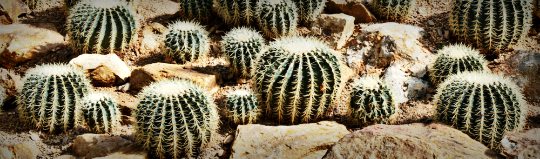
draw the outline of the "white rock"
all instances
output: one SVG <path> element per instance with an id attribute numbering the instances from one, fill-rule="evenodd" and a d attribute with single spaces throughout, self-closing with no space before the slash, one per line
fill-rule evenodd
<path id="1" fill-rule="evenodd" d="M 90 158 L 101 157 L 106 156 L 120 150 L 121 149 L 129 146 L 133 144 L 132 142 L 123 138 L 119 136 L 114 136 L 103 134 L 84 134 L 78 136 L 74 139 L 72 147 L 74 154 L 79 157 Z"/>
<path id="2" fill-rule="evenodd" d="M 135 6 L 135 8 L 138 14 L 142 16 L 143 20 L 147 20 L 155 18 L 162 16 L 170 15 L 174 15 L 176 13 L 180 10 L 180 5 L 177 1 L 165 0 L 132 0 L 132 6 Z"/>
<path id="3" fill-rule="evenodd" d="M 522 132 L 515 132 L 507 134 L 504 136 L 501 142 L 503 149 L 503 153 L 507 155 L 510 158 L 540 158 L 540 128 L 536 128 Z"/>
<path id="4" fill-rule="evenodd" d="M 408 101 L 406 88 L 405 85 L 408 80 L 407 74 L 403 71 L 397 63 L 394 63 L 393 65 L 387 68 L 383 78 L 386 83 L 388 86 L 393 96 L 396 103 L 400 104 Z"/>
<path id="5" fill-rule="evenodd" d="M 336 49 L 340 49 L 344 47 L 348 40 L 351 36 L 354 30 L 354 22 L 355 18 L 351 16 L 344 14 L 340 13 L 342 14 L 321 14 L 318 18 L 313 25 L 316 27 L 314 28 L 319 28 L 325 31 L 330 31 L 330 34 L 332 34 L 334 39 L 332 39 L 332 43 L 335 43 Z"/>
<path id="6" fill-rule="evenodd" d="M 152 23 L 143 28 L 143 37 L 141 41 L 141 45 L 140 50 L 141 53 L 149 53 L 158 52 L 160 48 L 163 35 L 161 35 L 165 32 L 166 28 L 166 27 L 158 23 Z"/>
<path id="7" fill-rule="evenodd" d="M 125 62 L 123 61 L 115 54 L 102 55 L 98 54 L 84 54 L 72 59 L 69 63 L 74 66 L 75 66 L 84 70 L 89 74 L 100 67 L 105 68 L 98 71 L 108 70 L 102 73 L 108 73 L 108 71 L 118 78 L 119 81 L 118 84 L 126 83 L 131 74 L 131 71 Z M 99 80 L 98 76 L 94 77 L 89 77 L 93 80 Z M 112 84 L 116 84 L 115 79 Z M 102 82 L 105 83 L 110 83 L 108 82 Z"/>

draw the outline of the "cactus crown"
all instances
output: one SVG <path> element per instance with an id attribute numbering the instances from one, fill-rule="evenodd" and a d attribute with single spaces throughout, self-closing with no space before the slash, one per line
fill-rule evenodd
<path id="1" fill-rule="evenodd" d="M 183 14 L 184 19 L 189 20 L 196 20 L 205 22 L 209 20 L 209 17 L 212 17 L 212 14 L 213 0 L 179 0 L 181 11 Z"/>
<path id="2" fill-rule="evenodd" d="M 103 92 L 92 92 L 85 96 L 82 100 L 82 112 L 84 121 L 87 125 L 93 132 L 100 133 L 108 133 L 112 132 L 120 126 L 121 114 L 117 104 L 114 98 L 110 94 Z"/>
<path id="3" fill-rule="evenodd" d="M 184 21 L 177 21 L 177 22 L 170 24 L 166 33 L 164 45 L 165 47 L 165 54 L 173 58 L 180 63 L 191 62 L 199 59 L 203 59 L 207 57 L 209 53 L 210 49 L 210 45 L 209 41 L 208 32 L 200 24 L 196 22 Z"/>
<path id="4" fill-rule="evenodd" d="M 19 109 L 19 115 L 22 120 L 43 130 L 51 133 L 61 131 L 65 131 L 74 127 L 78 124 L 80 117 L 80 101 L 87 93 L 91 86 L 83 72 L 69 65 L 61 64 L 45 64 L 28 70 L 23 80 L 24 85 L 19 91 L 18 101 Z"/>
<path id="5" fill-rule="evenodd" d="M 295 4 L 288 0 L 261 0 L 257 2 L 256 15 L 259 27 L 266 36 L 271 37 L 278 37 L 282 36 L 295 35 L 298 21 L 297 8 Z"/>
<path id="6" fill-rule="evenodd" d="M 152 157 L 161 158 L 173 158 L 192 157 L 198 154 L 202 148 L 207 146 L 218 127 L 218 118 L 217 109 L 209 95 L 199 87 L 189 81 L 181 80 L 164 80 L 152 84 L 144 88 L 139 95 L 139 103 L 135 112 L 136 124 L 136 137 L 138 142 L 142 143 L 149 152 Z"/>
<path id="7" fill-rule="evenodd" d="M 448 76 L 456 74 L 460 72 L 471 71 L 481 71 L 488 70 L 486 60 L 480 55 L 479 51 L 473 49 L 464 45 L 452 45 L 444 47 L 438 51 L 437 58 L 432 64 L 429 69 L 430 76 L 433 83 L 438 84 L 443 82 Z"/>
<path id="8" fill-rule="evenodd" d="M 352 87 L 350 106 L 350 117 L 354 124 L 386 123 L 389 117 L 395 113 L 396 113 L 396 104 L 393 99 L 390 89 L 377 77 L 367 76 L 356 80 L 352 83 Z"/>
<path id="9" fill-rule="evenodd" d="M 222 17 L 226 23 L 233 25 L 239 25 L 241 24 L 250 25 L 254 23 L 255 11 L 257 4 L 257 0 L 214 0 L 215 7 L 216 13 Z"/>
<path id="10" fill-rule="evenodd" d="M 299 19 L 305 22 L 309 22 L 313 21 L 321 14 L 324 9 L 327 0 L 293 0 L 294 4 L 295 3 L 298 8 L 298 12 Z"/>
<path id="11" fill-rule="evenodd" d="M 226 93 L 226 106 L 228 110 L 228 116 L 229 120 L 236 124 L 250 124 L 254 123 L 258 120 L 260 113 L 260 109 L 259 111 L 257 99 L 253 92 L 244 89 L 236 90 Z"/>
<path id="12" fill-rule="evenodd" d="M 239 74 L 243 77 L 248 77 L 252 62 L 255 58 L 258 53 L 262 50 L 265 45 L 265 40 L 259 33 L 252 29 L 243 27 L 238 28 L 234 28 L 224 36 L 221 42 L 222 46 L 222 50 L 227 56 L 231 62 L 233 72 Z"/>
<path id="13" fill-rule="evenodd" d="M 493 149 L 498 149 L 500 145 L 499 143 L 506 132 L 516 130 L 520 130 L 524 124 L 527 112 L 527 106 L 519 89 L 514 83 L 501 76 L 485 72 L 464 72 L 452 76 L 441 84 L 434 99 L 437 111 L 437 120 L 450 125 L 460 130 L 489 147 Z"/>
<path id="14" fill-rule="evenodd" d="M 136 14 L 134 10 L 124 0 L 83 0 L 71 8 L 67 20 L 67 30 L 72 48 L 83 53 L 95 53 L 102 54 L 115 53 L 115 51 L 123 51 L 129 47 L 132 43 L 136 41 L 138 27 L 138 22 L 135 16 Z"/>
<path id="15" fill-rule="evenodd" d="M 371 5 L 377 14 L 381 17 L 387 19 L 396 21 L 406 19 L 407 17 L 415 6 L 416 2 L 416 0 L 373 0 L 372 2 L 371 0 Z"/>

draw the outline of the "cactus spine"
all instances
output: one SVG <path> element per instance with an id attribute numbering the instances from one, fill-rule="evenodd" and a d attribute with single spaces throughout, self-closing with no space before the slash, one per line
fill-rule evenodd
<path id="1" fill-rule="evenodd" d="M 472 71 L 481 71 L 488 70 L 486 60 L 482 57 L 478 51 L 464 45 L 451 45 L 444 47 L 438 51 L 437 58 L 432 64 L 429 68 L 430 77 L 432 82 L 436 84 L 442 83 L 448 76 L 456 74 L 461 72 Z"/>
<path id="2" fill-rule="evenodd" d="M 482 0 L 472 0 L 464 1 L 460 0 L 458 1 L 453 1 L 453 8 L 451 12 L 449 20 L 451 32 L 461 40 L 472 44 L 477 47 L 492 51 L 500 51 L 512 46 L 528 33 L 532 20 L 532 13 L 530 0 L 496 0 L 492 1 Z"/>
<path id="3" fill-rule="evenodd" d="M 166 33 L 164 44 L 165 44 L 165 54 L 169 56 L 174 58 L 178 62 L 183 63 L 188 62 L 192 62 L 198 59 L 206 58 L 210 51 L 210 46 L 208 34 L 206 30 L 202 26 L 195 22 L 178 21 L 168 26 L 169 29 Z"/>
<path id="4" fill-rule="evenodd" d="M 246 25 L 250 25 L 254 23 L 255 11 L 257 4 L 257 0 L 214 0 L 215 7 L 216 13 L 222 17 L 226 23 L 230 24 L 231 25 L 239 25 L 243 24 Z"/>
<path id="5" fill-rule="evenodd" d="M 489 148 L 496 149 L 500 147 L 499 143 L 506 132 L 516 130 L 520 130 L 524 124 L 527 112 L 527 106 L 520 91 L 516 85 L 504 77 L 484 72 L 464 72 L 450 77 L 443 83 L 440 86 L 434 100 L 437 112 L 437 120 L 450 125 L 458 129 L 484 144 Z"/>
<path id="6" fill-rule="evenodd" d="M 295 35 L 298 21 L 297 8 L 295 4 L 288 0 L 260 0 L 257 4 L 256 13 L 256 17 L 260 28 L 265 35 L 269 37 L 278 37 L 282 36 Z"/>
<path id="7" fill-rule="evenodd" d="M 327 0 L 293 0 L 296 5 L 298 8 L 298 13 L 299 19 L 303 21 L 304 22 L 310 22 L 315 20 L 322 12 L 325 6 Z"/>
<path id="8" fill-rule="evenodd" d="M 256 56 L 262 49 L 265 45 L 265 41 L 263 37 L 257 32 L 251 29 L 242 27 L 240 28 L 234 28 L 224 36 L 221 42 L 222 46 L 222 50 L 227 56 L 231 62 L 233 72 L 239 74 L 243 77 L 249 77 L 249 71 L 251 68 L 251 64 L 254 60 Z"/>
<path id="9" fill-rule="evenodd" d="M 180 6 L 181 11 L 183 14 L 184 19 L 189 20 L 196 20 L 205 22 L 209 20 L 209 17 L 212 17 L 212 14 L 213 0 L 179 0 Z"/>
<path id="10" fill-rule="evenodd" d="M 389 117 L 396 112 L 396 105 L 388 87 L 377 77 L 373 77 L 369 76 L 367 77 L 363 77 L 357 80 L 352 84 L 352 88 L 350 105 L 351 111 L 350 117 L 352 121 L 359 124 L 376 123 L 386 123 Z"/>
<path id="11" fill-rule="evenodd" d="M 91 86 L 84 73 L 68 65 L 45 64 L 28 70 L 23 80 L 24 84 L 18 96 L 19 114 L 22 120 L 34 125 L 38 128 L 51 133 L 68 130 L 79 124 L 80 114 L 80 101 L 87 93 Z"/>
<path id="12" fill-rule="evenodd" d="M 298 37 L 286 37 L 278 40 L 272 43 L 260 56 L 254 64 L 252 75 L 255 90 L 259 94 L 259 98 L 262 102 L 261 108 L 265 111 L 267 115 L 273 116 L 279 122 L 285 121 L 292 124 L 302 122 L 308 122 L 322 118 L 332 104 L 335 104 L 335 99 L 339 97 L 339 93 L 342 87 L 343 65 L 336 53 L 325 44 L 318 40 L 310 38 Z"/>
<path id="13" fill-rule="evenodd" d="M 243 124 L 250 124 L 255 123 L 258 119 L 260 113 L 256 96 L 250 91 L 242 89 L 229 92 L 226 96 L 226 106 L 228 110 L 228 116 L 229 120 L 238 125 Z"/>
<path id="14" fill-rule="evenodd" d="M 83 118 L 88 127 L 94 132 L 99 133 L 110 133 L 117 129 L 120 125 L 120 118 L 121 114 L 116 102 L 112 96 L 106 93 L 102 92 L 92 92 L 82 99 L 82 110 Z"/>
<path id="15" fill-rule="evenodd" d="M 371 0 L 371 5 L 375 12 L 381 17 L 389 20 L 398 21 L 402 20 L 407 18 L 415 6 L 416 0 L 373 0 L 372 2 Z"/>
<path id="16" fill-rule="evenodd" d="M 211 140 L 213 135 L 217 130 L 219 117 L 218 118 L 217 109 L 209 95 L 199 87 L 185 80 L 164 80 L 150 85 L 143 89 L 139 96 L 140 101 L 135 112 L 136 124 L 136 135 L 137 141 L 143 144 L 145 148 L 149 151 L 152 157 L 161 158 L 173 158 L 192 157 L 198 154 Z"/>

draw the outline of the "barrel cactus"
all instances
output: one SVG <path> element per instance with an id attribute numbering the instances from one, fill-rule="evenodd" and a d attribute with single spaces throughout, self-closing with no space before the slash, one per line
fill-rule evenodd
<path id="1" fill-rule="evenodd" d="M 231 25 L 250 25 L 254 23 L 255 19 L 255 11 L 257 4 L 257 0 L 214 0 L 215 7 L 216 13 L 222 17 L 226 23 L 230 24 Z"/>
<path id="2" fill-rule="evenodd" d="M 363 77 L 357 80 L 352 83 L 352 90 L 350 96 L 351 99 L 350 104 L 350 120 L 356 124 L 386 123 L 390 116 L 396 113 L 396 103 L 395 103 L 390 90 L 385 83 L 383 83 L 378 77 L 366 76 L 368 77 Z"/>
<path id="3" fill-rule="evenodd" d="M 257 99 L 254 93 L 248 90 L 242 89 L 238 89 L 240 90 L 235 90 L 230 92 L 226 94 L 226 107 L 228 110 L 228 116 L 229 120 L 236 124 L 250 124 L 254 123 L 258 120 L 260 113 L 260 109 L 259 111 Z"/>
<path id="4" fill-rule="evenodd" d="M 92 92 L 85 96 L 82 100 L 82 116 L 86 124 L 93 132 L 100 133 L 110 133 L 117 129 L 120 126 L 121 114 L 117 104 L 114 98 L 110 95 L 106 93 L 102 92 Z"/>
<path id="5" fill-rule="evenodd" d="M 523 37 L 527 34 L 532 22 L 532 12 L 530 0 L 496 0 L 492 1 L 482 0 L 455 0 L 453 3 L 453 7 L 449 18 L 450 30 L 457 38 L 465 42 L 471 43 L 475 46 L 483 49 L 497 52 L 508 48 L 515 44 Z"/>
<path id="6" fill-rule="evenodd" d="M 82 53 L 89 53 L 106 54 L 125 51 L 127 48 L 135 42 L 137 38 L 138 22 L 135 16 L 135 12 L 124 0 L 82 0 L 70 9 L 68 18 L 67 19 L 67 31 L 70 43 L 73 49 Z"/>
<path id="7" fill-rule="evenodd" d="M 30 124 L 34 125 L 38 128 L 50 133 L 55 133 L 61 131 L 66 131 L 74 127 L 79 124 L 81 106 L 80 101 L 87 93 L 91 86 L 84 73 L 69 65 L 59 64 L 44 64 L 28 70 L 23 80 L 23 86 L 18 97 L 18 102 L 19 114 L 22 120 Z"/>
<path id="8" fill-rule="evenodd" d="M 443 123 L 448 124 L 458 129 L 492 149 L 500 149 L 499 143 L 506 132 L 520 130 L 524 125 L 527 112 L 527 106 L 518 87 L 507 79 L 501 76 L 485 72 L 465 72 L 452 76 L 441 84 L 434 99 L 437 112 L 436 119 Z"/>
<path id="9" fill-rule="evenodd" d="M 181 63 L 190 62 L 200 59 L 206 58 L 210 51 L 210 42 L 207 31 L 200 25 L 196 22 L 182 21 L 177 22 L 173 23 L 168 26 L 168 31 L 166 31 L 164 45 L 165 49 L 164 53 L 177 61 Z"/>
<path id="10" fill-rule="evenodd" d="M 263 51 L 254 64 L 252 72 L 252 78 L 254 82 L 254 87 L 259 96 L 262 105 L 261 109 L 269 116 L 271 116 L 279 122 L 284 121 L 293 124 L 301 122 L 308 122 L 322 118 L 330 107 L 337 102 L 334 100 L 339 97 L 343 83 L 344 65 L 336 53 L 328 46 L 322 42 L 313 38 L 297 37 L 286 37 L 271 43 L 269 47 Z"/>
<path id="11" fill-rule="evenodd" d="M 148 150 L 151 156 L 157 158 L 175 158 L 192 157 L 200 153 L 201 149 L 207 146 L 212 139 L 212 135 L 216 133 L 219 119 L 217 109 L 212 100 L 210 95 L 199 87 L 190 82 L 183 80 L 164 80 L 152 84 L 143 89 L 139 96 L 140 101 L 135 112 L 136 126 L 136 138 L 139 143 L 143 144 L 146 150 Z"/>
<path id="12" fill-rule="evenodd" d="M 184 19 L 187 20 L 194 20 L 201 21 L 205 22 L 209 20 L 210 17 L 212 17 L 212 14 L 213 0 L 179 0 L 181 12 Z"/>
<path id="13" fill-rule="evenodd" d="M 239 74 L 243 77 L 249 77 L 249 72 L 251 68 L 251 64 L 254 60 L 257 54 L 262 50 L 265 45 L 265 40 L 259 33 L 252 29 L 242 27 L 240 28 L 234 28 L 224 36 L 221 42 L 222 50 L 224 52 L 231 62 L 233 72 Z"/>
<path id="14" fill-rule="evenodd" d="M 305 22 L 309 22 L 313 21 L 321 14 L 324 9 L 327 0 L 293 0 L 293 1 L 296 5 L 298 8 L 298 15 L 300 20 Z"/>
<path id="15" fill-rule="evenodd" d="M 439 50 L 437 54 L 437 59 L 433 62 L 429 68 L 429 72 L 430 76 L 432 82 L 436 84 L 442 83 L 448 76 L 467 71 L 480 71 L 489 70 L 487 67 L 487 62 L 480 53 L 476 50 L 471 48 L 464 45 L 449 45 L 451 46 L 446 46 Z"/>
<path id="16" fill-rule="evenodd" d="M 398 21 L 406 19 L 410 14 L 415 6 L 416 2 L 416 0 L 372 0 L 370 4 L 371 6 L 379 17 L 384 18 L 390 20 Z"/>
<path id="17" fill-rule="evenodd" d="M 265 35 L 269 37 L 276 37 L 292 35 L 296 34 L 296 30 L 298 21 L 297 8 L 295 4 L 288 0 L 260 0 L 257 4 L 256 12 L 256 16 L 258 24 L 260 28 Z"/>

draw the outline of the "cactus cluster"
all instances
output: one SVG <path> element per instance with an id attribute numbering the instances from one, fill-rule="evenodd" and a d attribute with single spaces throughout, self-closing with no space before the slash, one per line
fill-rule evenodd
<path id="1" fill-rule="evenodd" d="M 321 14 L 324 9 L 327 0 L 293 0 L 293 1 L 296 5 L 298 9 L 298 15 L 300 20 L 307 23 L 313 21 Z"/>
<path id="2" fill-rule="evenodd" d="M 173 158 L 192 157 L 198 154 L 211 140 L 218 126 L 218 115 L 217 108 L 208 94 L 199 87 L 188 81 L 182 80 L 164 80 L 152 84 L 143 89 L 139 96 L 139 103 L 135 112 L 136 126 L 136 138 L 138 142 L 142 144 L 152 157 L 159 158 Z"/>
<path id="3" fill-rule="evenodd" d="M 101 92 L 91 92 L 81 100 L 82 104 L 81 105 L 82 115 L 84 122 L 90 129 L 92 131 L 96 133 L 110 133 L 117 129 L 120 125 L 120 118 L 121 114 L 117 104 L 113 97 L 107 93 Z"/>
<path id="4" fill-rule="evenodd" d="M 296 34 L 296 29 L 299 21 L 297 7 L 294 3 L 289 0 L 260 0 L 257 4 L 256 12 L 256 16 L 259 27 L 266 36 L 276 38 L 276 37 L 292 35 Z"/>
<path id="5" fill-rule="evenodd" d="M 207 57 L 210 51 L 210 42 L 207 31 L 201 25 L 196 22 L 183 21 L 179 21 L 169 25 L 165 35 L 164 44 L 165 49 L 164 53 L 174 59 L 179 63 L 192 62 L 199 59 L 203 59 Z"/>
<path id="6" fill-rule="evenodd" d="M 239 74 L 243 77 L 249 77 L 249 72 L 251 68 L 251 64 L 255 59 L 257 54 L 262 50 L 265 45 L 265 40 L 257 31 L 247 28 L 241 27 L 239 28 L 234 28 L 224 36 L 221 42 L 222 50 L 224 52 L 231 62 L 233 73 Z"/>
<path id="7" fill-rule="evenodd" d="M 228 116 L 229 120 L 238 125 L 243 124 L 250 124 L 254 123 L 258 120 L 260 113 L 260 108 L 259 110 L 257 99 L 254 93 L 248 90 L 242 89 L 238 90 L 232 91 L 226 94 L 226 107 L 228 112 Z"/>
<path id="8" fill-rule="evenodd" d="M 441 122 L 448 124 L 458 129 L 484 144 L 491 149 L 497 149 L 501 146 L 499 143 L 506 132 L 515 130 L 519 130 L 523 127 L 525 118 L 527 113 L 527 106 L 518 87 L 507 79 L 501 76 L 485 72 L 465 72 L 451 76 L 444 82 L 440 86 L 434 100 L 437 112 L 436 119 Z"/>
<path id="9" fill-rule="evenodd" d="M 118 51 L 122 52 L 128 48 L 137 39 L 138 22 L 135 16 L 135 12 L 124 0 L 82 0 L 70 9 L 68 18 L 67 19 L 67 32 L 73 49 L 82 53 L 90 53 L 105 54 L 114 53 Z"/>
<path id="10" fill-rule="evenodd" d="M 18 97 L 18 102 L 19 114 L 22 120 L 30 124 L 34 125 L 38 128 L 51 133 L 69 130 L 79 123 L 81 106 L 80 101 L 87 93 L 91 86 L 84 73 L 69 65 L 59 64 L 44 64 L 28 70 L 23 80 L 24 83 Z"/>
<path id="11" fill-rule="evenodd" d="M 396 103 L 395 103 L 389 88 L 377 77 L 368 76 L 358 79 L 352 83 L 352 90 L 350 96 L 351 99 L 350 104 L 350 120 L 356 124 L 386 123 L 390 116 L 396 113 Z"/>
<path id="12" fill-rule="evenodd" d="M 487 66 L 487 62 L 480 53 L 476 50 L 471 48 L 464 45 L 451 45 L 444 47 L 438 51 L 436 60 L 433 62 L 429 68 L 429 73 L 431 80 L 434 84 L 439 84 L 443 82 L 447 77 L 461 72 L 472 71 L 481 71 L 488 70 Z"/>
<path id="13" fill-rule="evenodd" d="M 217 14 L 223 18 L 225 22 L 231 25 L 250 25 L 254 23 L 255 19 L 255 12 L 257 5 L 257 1 L 259 0 L 214 0 L 215 7 L 214 8 Z"/>
<path id="14" fill-rule="evenodd" d="M 180 9 L 183 17 L 186 20 L 196 20 L 205 22 L 209 20 L 212 15 L 213 0 L 179 0 L 180 5 Z"/>
<path id="15" fill-rule="evenodd" d="M 293 124 L 301 122 L 308 122 L 322 118 L 330 107 L 336 102 L 335 99 L 339 97 L 340 91 L 344 80 L 342 78 L 344 70 L 344 65 L 336 53 L 325 44 L 318 40 L 312 38 L 298 37 L 286 37 L 271 43 L 269 47 L 263 51 L 254 64 L 252 72 L 252 78 L 254 82 L 254 87 L 259 96 L 262 105 L 261 109 L 266 112 L 267 116 L 271 116 L 279 122 L 285 122 Z"/>
<path id="16" fill-rule="evenodd" d="M 500 51 L 506 49 L 517 42 L 527 34 L 532 22 L 532 13 L 530 0 L 496 0 L 492 1 L 482 0 L 455 0 L 453 3 L 453 7 L 449 18 L 450 30 L 458 39 L 472 44 L 477 47 L 492 51 Z"/>
<path id="17" fill-rule="evenodd" d="M 403 20 L 407 18 L 410 14 L 415 6 L 416 2 L 416 0 L 372 0 L 370 4 L 373 9 L 378 16 L 385 19 L 397 21 Z"/>

